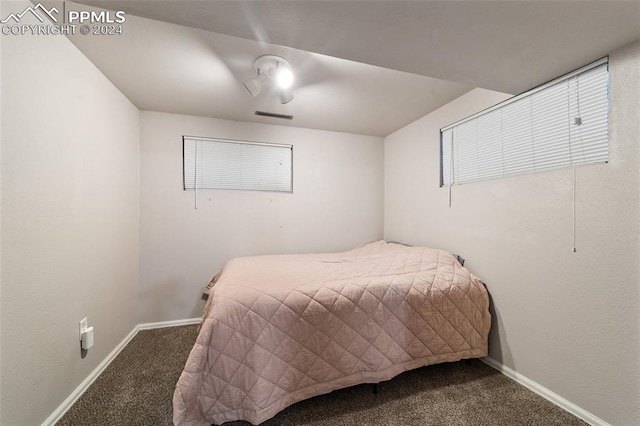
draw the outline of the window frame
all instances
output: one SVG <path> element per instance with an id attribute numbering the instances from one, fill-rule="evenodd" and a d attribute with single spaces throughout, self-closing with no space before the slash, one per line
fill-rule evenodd
<path id="1" fill-rule="evenodd" d="M 219 190 L 230 191 L 242 191 L 259 192 L 272 193 L 293 194 L 294 190 L 294 152 L 292 144 L 282 144 L 266 142 L 221 138 L 203 137 L 187 135 L 182 135 L 182 170 L 183 191 Z M 269 146 L 280 148 L 288 148 L 290 151 L 291 164 L 290 169 L 290 183 L 288 191 L 254 189 L 234 188 L 199 188 L 196 184 L 194 188 L 187 188 L 186 181 L 186 170 L 185 163 L 186 159 L 185 150 L 185 146 L 186 140 L 190 140 L 208 142 L 217 142 L 248 145 Z"/>
<path id="2" fill-rule="evenodd" d="M 441 128 L 439 132 L 439 146 L 440 150 L 439 173 L 439 187 L 451 186 L 512 177 L 578 167 L 601 164 L 605 164 L 609 162 L 608 155 L 606 161 L 594 162 L 555 168 L 544 170 L 534 170 L 529 172 L 515 173 L 504 176 L 494 176 L 486 177 L 460 182 L 445 183 L 444 168 L 444 136 L 445 132 L 467 122 L 481 117 L 490 113 L 495 110 L 503 108 L 522 99 L 532 96 L 536 93 L 568 80 L 581 74 L 597 68 L 601 66 L 606 66 L 607 78 L 606 82 L 607 100 L 607 144 L 609 143 L 609 134 L 608 130 L 610 106 L 609 93 L 609 57 L 606 56 L 602 58 L 535 87 L 482 110 Z M 454 158 L 452 150 L 451 158 Z M 607 152 L 609 148 L 607 145 Z"/>

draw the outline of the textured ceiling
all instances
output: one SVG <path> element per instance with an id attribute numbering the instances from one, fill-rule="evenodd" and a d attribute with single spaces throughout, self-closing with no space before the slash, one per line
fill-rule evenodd
<path id="1" fill-rule="evenodd" d="M 383 136 L 440 107 L 476 86 L 513 94 L 519 93 L 599 58 L 628 43 L 640 39 L 640 1 L 347 1 L 306 1 L 84 0 L 80 3 L 128 12 L 122 37 L 78 36 L 69 37 L 127 97 L 141 109 L 262 122 Z M 289 60 L 296 71 L 295 100 L 283 106 L 269 90 L 252 99 L 241 84 L 253 74 L 253 59 L 264 54 L 277 54 Z M 289 121 L 254 116 L 256 109 L 295 116 Z M 90 7 L 67 2 L 68 7 Z"/>
<path id="2" fill-rule="evenodd" d="M 84 0 L 83 2 L 126 11 L 132 14 L 259 41 L 276 44 L 426 76 L 509 93 L 519 93 L 599 58 L 615 49 L 640 38 L 640 1 L 407 1 L 397 0 L 375 1 L 221 1 L 166 0 L 162 1 L 136 0 Z"/>
<path id="3" fill-rule="evenodd" d="M 139 109 L 247 121 L 252 121 L 371 135 L 384 136 L 423 116 L 458 97 L 473 87 L 423 76 L 255 41 L 128 15 L 121 35 L 110 36 L 76 35 L 69 38 Z M 286 58 L 291 64 L 296 75 L 294 86 L 295 100 L 282 106 L 273 92 L 265 89 L 254 99 L 241 83 L 255 75 L 253 61 L 263 54 L 275 54 Z M 293 121 L 255 116 L 256 110 L 293 115 Z M 67 3 L 67 10 L 85 6 Z"/>

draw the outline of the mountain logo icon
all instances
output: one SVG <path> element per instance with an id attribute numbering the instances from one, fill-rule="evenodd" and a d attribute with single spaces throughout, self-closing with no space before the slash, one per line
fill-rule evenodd
<path id="1" fill-rule="evenodd" d="M 29 13 L 37 18 L 41 23 L 45 23 L 43 16 L 49 18 L 53 23 L 57 23 L 57 18 L 53 14 L 58 14 L 59 12 L 57 8 L 53 7 L 50 9 L 45 8 L 40 2 L 35 6 L 29 6 L 22 12 L 17 14 L 13 13 L 9 14 L 4 20 L 0 21 L 0 23 L 5 24 L 12 20 L 16 23 L 19 23 L 22 18 Z"/>

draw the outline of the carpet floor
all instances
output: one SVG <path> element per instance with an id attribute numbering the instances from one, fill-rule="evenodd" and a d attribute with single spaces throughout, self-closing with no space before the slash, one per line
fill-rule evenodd
<path id="1" fill-rule="evenodd" d="M 378 394 L 372 393 L 373 385 L 358 385 L 296 403 L 262 425 L 316 425 L 321 426 L 364 425 L 433 426 L 460 425 L 584 425 L 585 423 L 479 361 L 474 360 L 471 365 L 461 362 L 430 366 L 407 372 L 378 385 Z M 172 425 L 172 393 L 196 337 L 196 326 L 178 327 L 140 331 L 57 424 L 62 425 L 127 425 Z M 247 421 L 225 423 L 225 426 L 248 426 Z"/>

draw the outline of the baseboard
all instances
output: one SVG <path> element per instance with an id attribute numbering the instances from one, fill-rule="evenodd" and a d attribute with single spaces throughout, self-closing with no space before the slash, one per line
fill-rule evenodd
<path id="1" fill-rule="evenodd" d="M 139 330 L 147 330 L 151 329 L 171 327 L 189 325 L 198 324 L 201 322 L 201 318 L 191 318 L 189 319 L 177 320 L 139 324 Z"/>
<path id="2" fill-rule="evenodd" d="M 54 412 L 43 422 L 42 426 L 52 426 L 61 419 L 61 418 L 99 376 L 133 338 L 138 333 L 139 327 L 137 324 L 131 331 L 106 357 L 80 384 Z"/>
<path id="3" fill-rule="evenodd" d="M 590 424 L 594 426 L 612 426 L 603 420 L 578 406 L 534 381 L 526 377 L 512 369 L 489 357 L 480 358 L 486 364 L 497 370 L 503 374 L 553 403 L 563 409 Z"/>
<path id="4" fill-rule="evenodd" d="M 131 331 L 88 376 L 42 424 L 42 426 L 53 426 L 82 395 L 140 330 L 144 330 L 198 324 L 202 321 L 200 317 L 180 320 L 146 323 L 135 326 Z M 612 426 L 603 420 L 569 401 L 534 381 L 499 362 L 489 357 L 479 359 L 503 374 L 577 417 L 594 426 Z"/>
<path id="5" fill-rule="evenodd" d="M 186 325 L 199 324 L 201 320 L 200 318 L 192 318 L 190 319 L 140 324 L 134 327 L 131 331 L 107 356 L 89 375 L 71 394 L 42 424 L 42 426 L 52 426 L 56 424 L 69 409 L 74 404 L 115 358 L 122 350 L 135 336 L 141 330 L 146 330 L 160 328 Z"/>

